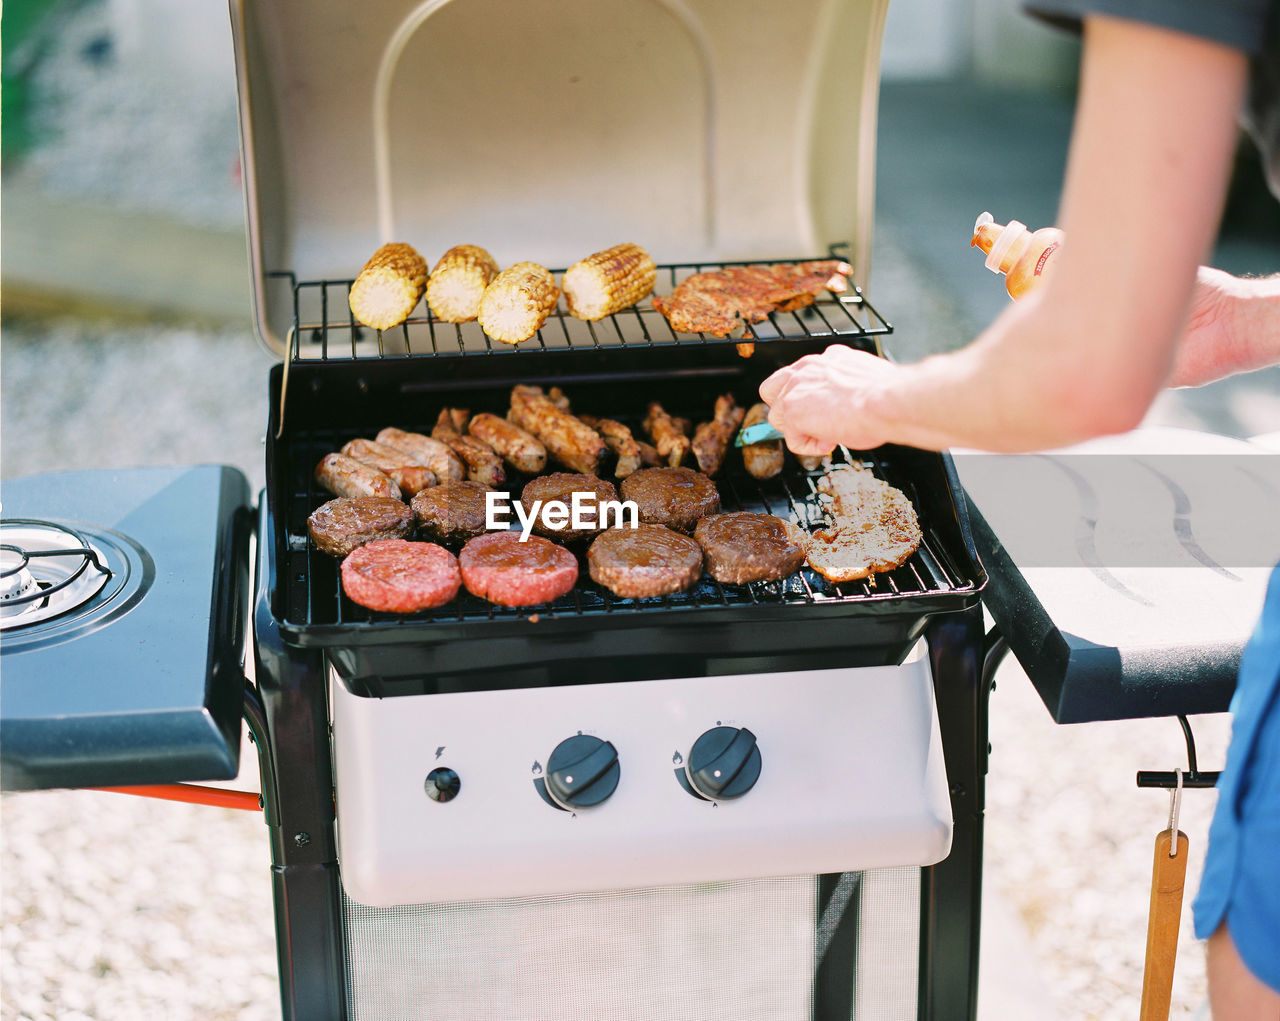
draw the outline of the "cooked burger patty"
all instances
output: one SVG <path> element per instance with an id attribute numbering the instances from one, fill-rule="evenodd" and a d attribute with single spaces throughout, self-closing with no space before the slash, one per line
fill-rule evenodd
<path id="1" fill-rule="evenodd" d="M 707 571 L 715 580 L 730 584 L 742 584 L 759 581 L 771 581 L 787 577 L 799 570 L 805 560 L 807 535 L 796 526 L 772 515 L 739 511 L 705 517 L 697 524 L 694 535 L 705 554 Z"/>
<path id="2" fill-rule="evenodd" d="M 531 513 L 535 501 L 543 501 L 532 529 L 539 534 L 563 541 L 571 541 L 594 533 L 599 530 L 598 504 L 602 501 L 616 501 L 619 496 L 613 483 L 585 473 L 554 472 L 531 480 L 525 485 L 520 501 L 526 513 Z M 573 493 L 585 494 L 580 499 L 582 503 L 581 519 L 590 523 L 589 528 L 573 529 L 571 517 L 561 528 L 553 527 L 546 519 L 547 504 L 551 501 L 562 503 L 572 511 Z"/>
<path id="3" fill-rule="evenodd" d="M 368 543 L 354 550 L 342 561 L 340 569 L 343 590 L 352 601 L 371 609 L 385 612 L 410 613 L 442 605 L 454 598 L 462 582 L 457 561 L 451 553 L 435 544 L 394 539 L 386 539 Z"/>
<path id="4" fill-rule="evenodd" d="M 579 572 L 577 559 L 572 553 L 546 539 L 533 536 L 522 542 L 518 532 L 490 532 L 469 540 L 459 557 L 462 579 L 468 591 L 491 602 L 506 606 L 526 606 L 549 602 L 572 590 Z"/>
<path id="5" fill-rule="evenodd" d="M 458 480 L 424 490 L 413 497 L 411 507 L 422 529 L 429 537 L 439 540 L 471 538 L 484 532 L 486 527 L 486 494 L 491 491 L 489 487 L 474 481 Z"/>
<path id="6" fill-rule="evenodd" d="M 318 508 L 307 519 L 309 537 L 321 551 L 334 556 L 345 556 L 357 547 L 379 539 L 403 538 L 411 534 L 415 524 L 413 510 L 400 500 L 388 497 L 369 496 L 352 498 L 339 498 L 329 501 Z"/>
<path id="7" fill-rule="evenodd" d="M 599 535 L 588 550 L 589 573 L 593 580 L 623 598 L 643 598 L 663 595 L 688 589 L 702 574 L 703 553 L 697 542 L 661 524 L 641 524 L 635 528 L 624 527 L 611 529 Z"/>
<path id="8" fill-rule="evenodd" d="M 680 531 L 689 532 L 701 518 L 717 512 L 720 507 L 719 493 L 711 479 L 699 472 L 683 467 L 659 467 L 642 469 L 635 472 L 621 482 L 622 499 L 636 502 L 641 522 L 663 524 Z"/>

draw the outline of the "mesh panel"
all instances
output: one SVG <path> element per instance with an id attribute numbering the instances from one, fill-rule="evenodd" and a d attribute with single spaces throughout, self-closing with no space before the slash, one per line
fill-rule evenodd
<path id="1" fill-rule="evenodd" d="M 409 1018 L 436 1021 L 686 1021 L 715 1018 L 739 1021 L 810 1021 L 815 1015 L 813 974 L 824 945 L 816 915 L 816 877 L 804 876 L 547 897 L 373 908 L 345 899 L 349 1016 L 354 1021 Z M 859 927 L 856 983 L 848 962 L 858 1021 L 915 1018 L 919 893 L 919 869 L 890 869 L 856 875 L 845 911 L 856 913 Z"/>
<path id="2" fill-rule="evenodd" d="M 870 870 L 862 874 L 860 894 L 854 1019 L 858 1021 L 915 1021 L 918 1015 L 920 891 L 920 869 L 913 867 Z"/>

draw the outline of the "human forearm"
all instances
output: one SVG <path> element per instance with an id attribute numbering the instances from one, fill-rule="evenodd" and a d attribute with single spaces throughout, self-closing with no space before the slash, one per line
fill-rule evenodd
<path id="1" fill-rule="evenodd" d="M 1235 142 L 1234 120 L 1244 90 L 1244 55 L 1219 45 L 1117 19 L 1088 18 L 1080 96 L 1060 219 L 1067 239 L 1051 274 L 1036 292 L 1008 309 L 969 347 L 910 366 L 881 368 L 862 357 L 809 362 L 774 375 L 760 391 L 773 408 L 771 419 L 810 451 L 828 441 L 866 447 L 892 441 L 926 447 L 971 446 L 1010 451 L 1056 446 L 1134 426 L 1170 375 L 1195 276 L 1215 233 Z M 822 372 L 830 370 L 830 397 L 824 397 Z"/>

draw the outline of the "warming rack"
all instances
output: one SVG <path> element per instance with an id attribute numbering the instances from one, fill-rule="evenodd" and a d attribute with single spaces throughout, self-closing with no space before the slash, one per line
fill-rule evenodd
<path id="1" fill-rule="evenodd" d="M 360 325 L 351 314 L 348 299 L 353 279 L 299 280 L 289 271 L 269 274 L 292 288 L 293 322 L 288 344 L 290 361 L 339 361 L 420 356 L 516 355 L 533 351 L 578 351 L 740 343 L 746 341 L 798 340 L 831 338 L 847 342 L 891 333 L 892 328 L 851 281 L 845 293 L 823 292 L 812 304 L 792 312 L 774 312 L 763 322 L 750 326 L 749 336 L 720 338 L 701 333 L 676 333 L 647 300 L 597 322 L 588 323 L 569 315 L 561 302 L 534 338 L 515 346 L 492 341 L 475 322 L 456 324 L 436 319 L 423 300 L 408 321 L 388 331 L 377 331 Z M 760 261 L 664 264 L 657 267 L 656 294 L 667 294 L 692 274 L 737 266 L 791 264 L 814 260 L 797 258 Z M 842 258 L 839 245 L 825 258 Z"/>

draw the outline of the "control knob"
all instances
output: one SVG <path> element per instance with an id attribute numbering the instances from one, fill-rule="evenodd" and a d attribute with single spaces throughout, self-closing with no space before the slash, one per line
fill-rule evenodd
<path id="1" fill-rule="evenodd" d="M 749 729 L 726 726 L 718 726 L 702 734 L 695 742 L 688 756 L 685 768 L 688 781 L 698 795 L 714 801 L 732 800 L 745 794 L 757 783 L 761 770 L 762 760 L 755 736 Z"/>
<path id="2" fill-rule="evenodd" d="M 620 778 L 620 769 L 616 748 L 609 742 L 593 736 L 580 734 L 558 743 L 548 759 L 545 781 L 546 792 L 558 806 L 570 811 L 599 805 L 612 795 L 616 789 Z"/>

